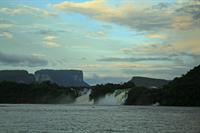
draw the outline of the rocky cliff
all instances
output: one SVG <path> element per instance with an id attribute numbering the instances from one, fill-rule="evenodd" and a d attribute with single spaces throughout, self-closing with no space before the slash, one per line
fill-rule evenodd
<path id="1" fill-rule="evenodd" d="M 35 72 L 36 83 L 37 82 L 50 81 L 57 84 L 61 86 L 72 87 L 85 87 L 89 86 L 85 81 L 84 83 L 83 76 L 83 72 L 79 70 L 50 70 L 46 69 L 48 70 L 40 70 Z"/>
<path id="2" fill-rule="evenodd" d="M 26 70 L 0 70 L 0 82 L 3 81 L 9 81 L 21 83 L 31 83 L 35 81 L 34 75 L 33 74 L 29 74 Z"/>

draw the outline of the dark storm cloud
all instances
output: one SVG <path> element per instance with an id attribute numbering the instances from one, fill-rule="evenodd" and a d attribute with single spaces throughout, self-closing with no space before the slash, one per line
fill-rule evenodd
<path id="1" fill-rule="evenodd" d="M 122 58 L 108 57 L 110 58 L 106 58 L 98 59 L 97 61 L 112 62 L 132 62 L 147 61 L 170 61 L 173 59 L 166 57 L 154 57 L 140 58 Z"/>
<path id="2" fill-rule="evenodd" d="M 30 67 L 45 66 L 48 64 L 48 61 L 35 56 L 22 55 L 8 54 L 0 52 L 0 64 L 4 65 L 17 66 L 26 66 Z"/>

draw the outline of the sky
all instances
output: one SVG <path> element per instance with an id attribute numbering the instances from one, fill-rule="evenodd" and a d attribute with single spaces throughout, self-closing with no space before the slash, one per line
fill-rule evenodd
<path id="1" fill-rule="evenodd" d="M 0 0 L 0 70 L 11 69 L 24 69 L 32 73 L 37 70 L 42 69 L 77 69 L 83 71 L 85 81 L 92 84 L 111 82 L 117 83 L 128 81 L 134 76 L 143 76 L 155 78 L 172 79 L 185 73 L 194 67 L 200 64 L 200 0 L 69 0 L 65 1 L 61 0 Z"/>

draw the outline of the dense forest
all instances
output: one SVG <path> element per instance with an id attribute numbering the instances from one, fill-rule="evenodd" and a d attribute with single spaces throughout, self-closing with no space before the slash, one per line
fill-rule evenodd
<path id="1" fill-rule="evenodd" d="M 126 98 L 125 105 L 151 105 L 159 103 L 161 99 L 162 90 L 160 89 L 150 89 L 143 87 L 133 87 L 135 88 L 131 88 L 131 89 L 128 93 L 127 100 Z"/>
<path id="2" fill-rule="evenodd" d="M 56 84 L 48 82 L 29 84 L 19 83 L 3 81 L 3 82 L 0 83 L 0 103 L 69 103 L 74 102 L 77 96 L 79 95 L 78 90 L 79 89 L 73 89 L 59 86 Z"/>
<path id="3" fill-rule="evenodd" d="M 200 65 L 191 70 L 186 74 L 179 78 L 176 78 L 163 88 L 162 93 L 162 97 L 161 102 L 160 100 L 161 105 L 175 106 L 200 106 Z"/>

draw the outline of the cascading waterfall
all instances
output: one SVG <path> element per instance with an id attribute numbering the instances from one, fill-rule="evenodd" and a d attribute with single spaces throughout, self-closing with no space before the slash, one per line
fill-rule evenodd
<path id="1" fill-rule="evenodd" d="M 119 90 L 115 90 L 114 93 L 110 93 L 106 95 L 106 96 L 99 99 L 95 104 L 100 105 L 122 105 L 124 104 L 126 99 L 127 99 L 129 89 L 125 89 L 123 90 L 117 89 Z"/>
<path id="2" fill-rule="evenodd" d="M 88 89 L 84 89 L 84 92 L 83 90 L 81 96 L 79 96 L 76 100 L 75 104 L 84 105 L 92 105 L 93 103 L 94 102 L 89 100 L 89 96 L 91 92 L 92 91 Z"/>
<path id="3" fill-rule="evenodd" d="M 122 89 L 124 90 L 117 89 L 119 90 L 115 90 L 113 93 L 109 93 L 104 96 L 106 97 L 99 98 L 95 104 L 96 105 L 123 105 L 125 101 L 127 98 L 129 89 Z M 73 104 L 82 105 L 93 105 L 94 103 L 94 102 L 89 100 L 89 96 L 91 92 L 92 91 L 88 89 L 84 89 L 84 91 L 82 91 L 81 96 L 80 96 L 77 98 L 75 103 Z"/>

